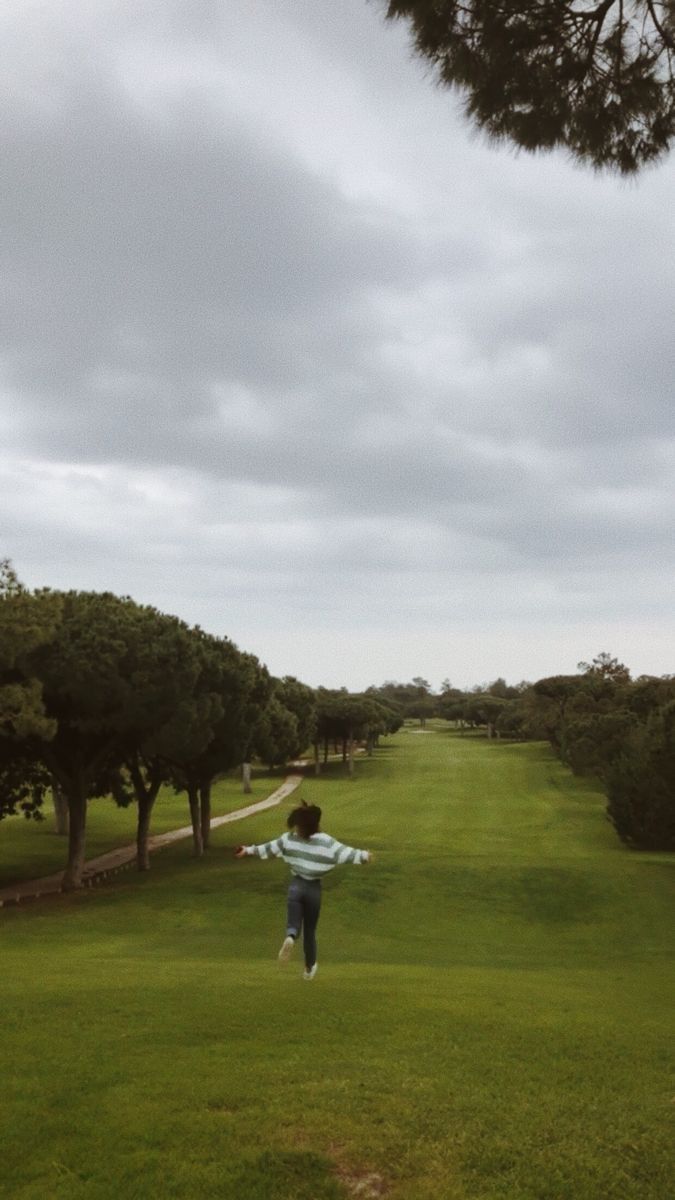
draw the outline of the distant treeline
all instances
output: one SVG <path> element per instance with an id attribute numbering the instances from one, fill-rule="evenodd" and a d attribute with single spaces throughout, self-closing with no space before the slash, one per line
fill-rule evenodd
<path id="1" fill-rule="evenodd" d="M 361 693 L 310 687 L 292 676 L 276 680 L 254 655 L 239 650 L 229 639 L 216 637 L 155 609 L 109 593 L 30 591 L 21 585 L 9 561 L 0 562 L 0 818 L 20 812 L 38 819 L 48 790 L 68 832 L 68 857 L 63 888 L 80 887 L 84 863 L 87 805 L 90 798 L 111 794 L 120 805 L 137 802 L 138 868 L 149 868 L 148 839 L 153 804 L 163 784 L 187 795 L 197 855 L 208 846 L 213 780 L 241 765 L 246 790 L 252 758 L 272 767 L 287 764 L 311 749 L 317 774 L 333 748 L 353 773 L 356 741 L 370 753 L 380 737 L 395 732 L 406 719 L 443 718 L 464 729 L 485 729 L 487 736 L 547 740 L 572 770 L 600 777 L 608 795 L 608 813 L 620 837 L 633 847 L 675 849 L 675 681 L 672 677 L 631 679 L 627 668 L 604 653 L 578 673 L 510 687 L 501 679 L 466 692 L 445 681 L 438 695 L 422 677 L 405 684 L 389 682 Z"/>
<path id="2" fill-rule="evenodd" d="M 607 813 L 622 841 L 636 848 L 675 850 L 675 677 L 671 675 L 630 677 L 629 668 L 604 651 L 590 663 L 581 662 L 575 675 L 558 675 L 509 687 L 502 678 L 466 691 L 454 688 L 446 679 L 439 694 L 433 694 L 427 681 L 419 677 L 407 684 L 389 682 L 366 693 L 397 706 L 404 717 L 419 719 L 422 725 L 433 716 L 452 721 L 461 729 L 484 729 L 487 736 L 523 740 L 547 740 L 560 759 L 576 774 L 592 776 L 600 781 L 607 796 Z"/>

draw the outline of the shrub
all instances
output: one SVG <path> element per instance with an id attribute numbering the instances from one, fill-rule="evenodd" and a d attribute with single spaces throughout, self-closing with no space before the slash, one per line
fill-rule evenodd
<path id="1" fill-rule="evenodd" d="M 621 840 L 636 848 L 658 850 L 675 850 L 675 701 L 654 712 L 644 723 L 636 727 L 628 734 L 623 749 L 613 762 L 607 774 L 608 814 Z"/>

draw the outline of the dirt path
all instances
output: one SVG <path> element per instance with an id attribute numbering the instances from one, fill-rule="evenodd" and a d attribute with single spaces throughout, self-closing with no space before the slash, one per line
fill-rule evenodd
<path id="1" fill-rule="evenodd" d="M 136 842 L 117 848 L 88 861 L 85 865 L 83 873 L 83 886 L 92 886 L 101 880 L 131 865 L 136 859 Z M 62 869 L 56 873 L 36 880 L 19 882 L 0 889 L 0 907 L 12 905 L 46 895 L 60 892 L 63 873 Z M 242 819 L 277 805 L 297 788 L 303 780 L 303 775 L 289 775 L 281 786 L 265 799 L 211 820 L 210 825 L 211 829 Z M 192 825 L 149 837 L 149 848 L 151 852 L 178 841 L 192 836 Z"/>

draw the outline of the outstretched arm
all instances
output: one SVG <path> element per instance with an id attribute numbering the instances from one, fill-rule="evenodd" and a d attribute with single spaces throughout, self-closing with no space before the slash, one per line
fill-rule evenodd
<path id="1" fill-rule="evenodd" d="M 281 835 L 279 838 L 262 844 L 245 846 L 247 845 L 238 846 L 235 850 L 235 857 L 240 858 L 248 856 L 256 856 L 266 860 L 269 857 L 282 857 L 284 846 L 284 839 L 285 835 Z"/>
<path id="2" fill-rule="evenodd" d="M 372 861 L 371 851 L 358 849 L 346 845 L 334 840 L 333 851 L 336 864 L 352 863 L 358 865 Z"/>

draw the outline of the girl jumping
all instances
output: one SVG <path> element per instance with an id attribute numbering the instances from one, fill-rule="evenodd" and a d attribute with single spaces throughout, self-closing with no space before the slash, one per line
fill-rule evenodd
<path id="1" fill-rule="evenodd" d="M 235 851 L 236 857 L 255 856 L 266 859 L 270 856 L 283 858 L 291 868 L 292 878 L 288 891 L 286 935 L 278 955 L 280 961 L 285 962 L 290 958 L 296 940 L 302 931 L 305 967 L 302 977 L 306 980 L 313 980 L 317 971 L 316 927 L 319 919 L 321 900 L 321 879 L 337 865 L 345 863 L 363 864 L 371 860 L 370 852 L 346 846 L 320 830 L 321 808 L 304 803 L 291 812 L 287 821 L 289 832 L 272 841 L 258 845 L 240 846 Z"/>

